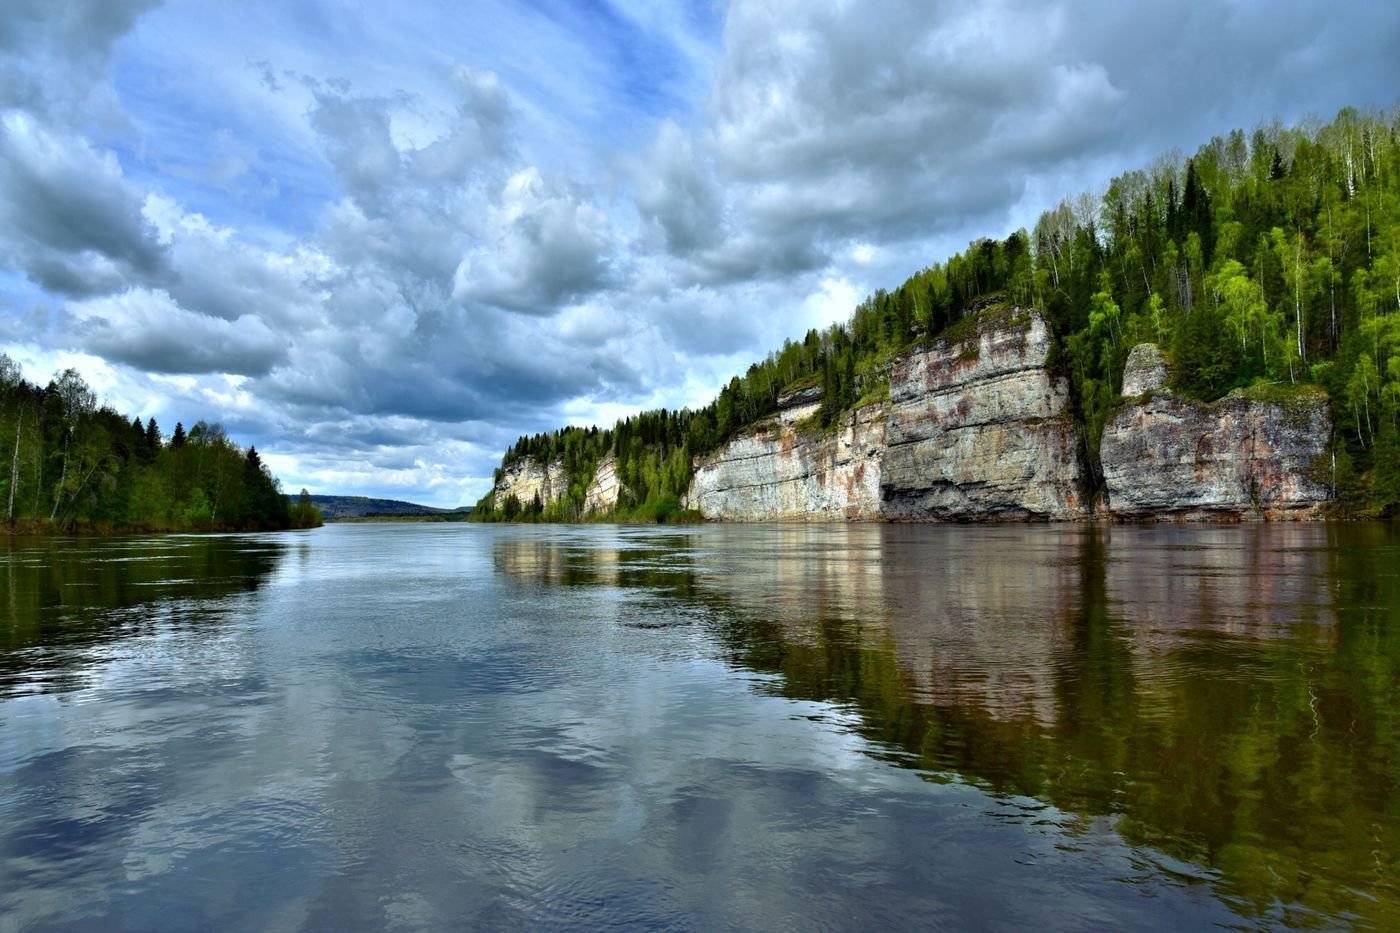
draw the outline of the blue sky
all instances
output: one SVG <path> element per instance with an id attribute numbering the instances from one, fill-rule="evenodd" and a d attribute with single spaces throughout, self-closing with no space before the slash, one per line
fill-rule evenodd
<path id="1" fill-rule="evenodd" d="M 220 420 L 239 441 L 256 444 L 290 489 L 394 496 L 449 506 L 474 502 L 489 486 L 491 470 L 513 437 L 570 423 L 605 422 L 645 407 L 704 404 L 720 384 L 787 338 L 846 317 L 858 300 L 983 235 L 1005 236 L 1066 196 L 1100 191 L 1110 176 L 1241 126 L 1332 116 L 1340 107 L 1393 108 L 1400 83 L 1400 11 L 1393 4 L 1356 4 L 1334 12 L 1312 3 L 819 2 L 353 2 L 349 0 L 9 0 L 0 11 L 0 345 L 36 382 L 71 364 L 116 408 L 163 423 Z"/>

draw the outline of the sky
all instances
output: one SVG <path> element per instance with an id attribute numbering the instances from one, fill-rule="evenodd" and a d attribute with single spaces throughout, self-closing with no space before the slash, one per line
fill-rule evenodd
<path id="1" fill-rule="evenodd" d="M 219 421 L 238 442 L 255 445 L 289 491 L 393 497 L 448 507 L 475 503 L 514 438 L 568 424 L 605 424 L 645 408 L 705 405 L 723 383 L 787 339 L 847 318 L 860 299 L 986 236 L 1003 238 L 1067 196 L 1101 191 L 1111 177 L 1238 128 L 1330 118 L 1342 107 L 1393 108 L 1400 99 L 1400 3 L 1273 2 L 822 0 L 396 0 L 3 0 L 0 4 L 0 346 L 39 384 L 71 365 L 117 410 L 161 423 Z"/>

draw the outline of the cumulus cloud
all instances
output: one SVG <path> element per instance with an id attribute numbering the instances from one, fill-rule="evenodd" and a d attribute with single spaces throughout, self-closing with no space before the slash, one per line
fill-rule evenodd
<path id="1" fill-rule="evenodd" d="M 7 0 L 0 22 L 0 108 L 21 108 L 61 123 L 75 123 L 92 114 L 94 102 L 103 107 L 113 106 L 103 79 L 113 44 L 130 30 L 139 16 L 161 4 L 162 0 Z M 103 115 L 111 119 L 116 114 L 110 111 Z"/>
<path id="2" fill-rule="evenodd" d="M 530 167 L 510 177 L 488 215 L 493 235 L 474 247 L 454 271 L 454 298 L 476 300 L 521 312 L 550 315 L 557 312 L 562 302 L 575 300 L 601 289 L 608 282 L 612 238 L 606 216 L 578 187 L 544 180 L 536 169 Z"/>
<path id="3" fill-rule="evenodd" d="M 731 5 L 725 31 L 726 51 L 708 105 L 710 120 L 699 133 L 683 134 L 673 126 L 662 127 L 641 172 L 639 208 L 664 234 L 665 245 L 703 281 L 744 280 L 762 274 L 782 276 L 823 268 L 840 246 L 854 239 L 880 240 L 925 238 L 981 220 L 993 228 L 1021 192 L 1025 177 L 1045 161 L 1100 147 L 1123 97 L 1102 66 L 1055 42 L 1064 18 L 1053 5 L 990 13 L 894 0 L 863 4 L 741 2 Z"/>
<path id="4" fill-rule="evenodd" d="M 1379 48 L 1400 33 L 1400 12 L 1377 10 L 1375 27 L 1353 40 L 1364 52 L 1350 78 L 1318 65 L 1347 56 L 1342 20 L 1319 8 L 1246 3 L 1227 6 L 1003 2 L 976 6 L 889 0 L 860 3 L 736 0 L 727 11 L 722 58 L 706 105 L 707 121 L 687 132 L 663 123 L 637 173 L 638 209 L 677 263 L 678 274 L 708 285 L 821 272 L 857 241 L 915 246 L 933 241 L 957 245 L 954 234 L 1005 235 L 1029 185 L 1045 174 L 1082 185 L 1102 183 L 1104 168 L 1120 171 L 1175 145 L 1192 145 L 1237 124 L 1356 103 L 1370 80 L 1394 87 L 1400 67 Z"/>

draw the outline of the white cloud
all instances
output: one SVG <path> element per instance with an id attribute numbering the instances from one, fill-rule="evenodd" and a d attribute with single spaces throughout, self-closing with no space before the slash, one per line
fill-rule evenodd
<path id="1" fill-rule="evenodd" d="M 844 321 L 850 317 L 852 310 L 864 295 L 848 279 L 827 277 L 822 279 L 819 284 L 819 290 L 808 295 L 803 303 L 808 327 L 821 329 L 831 324 Z"/>
<path id="2" fill-rule="evenodd" d="M 497 201 L 488 211 L 491 235 L 470 250 L 454 272 L 453 297 L 460 300 L 484 302 L 525 313 L 553 315 L 562 303 L 588 296 L 604 287 L 609 281 L 613 238 L 606 215 L 576 187 L 542 178 L 538 170 L 530 166 L 509 177 Z"/>

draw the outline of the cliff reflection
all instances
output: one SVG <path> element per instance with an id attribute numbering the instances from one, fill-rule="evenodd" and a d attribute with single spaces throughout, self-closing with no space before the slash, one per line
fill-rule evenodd
<path id="1" fill-rule="evenodd" d="M 737 665 L 780 675 L 771 687 L 790 697 L 835 703 L 859 713 L 855 726 L 878 755 L 937 779 L 966 781 L 999 793 L 1036 797 L 1082 818 L 1109 817 L 1127 841 L 1181 862 L 1167 871 L 1206 883 L 1246 913 L 1292 925 L 1348 923 L 1400 926 L 1400 896 L 1393 881 L 1400 829 L 1394 803 L 1400 774 L 1400 539 L 1385 526 L 1045 527 L 721 526 L 674 534 L 619 530 L 595 549 L 586 535 L 502 537 L 496 548 L 501 573 L 555 585 L 596 584 L 642 588 L 704 603 L 717 640 Z"/>

